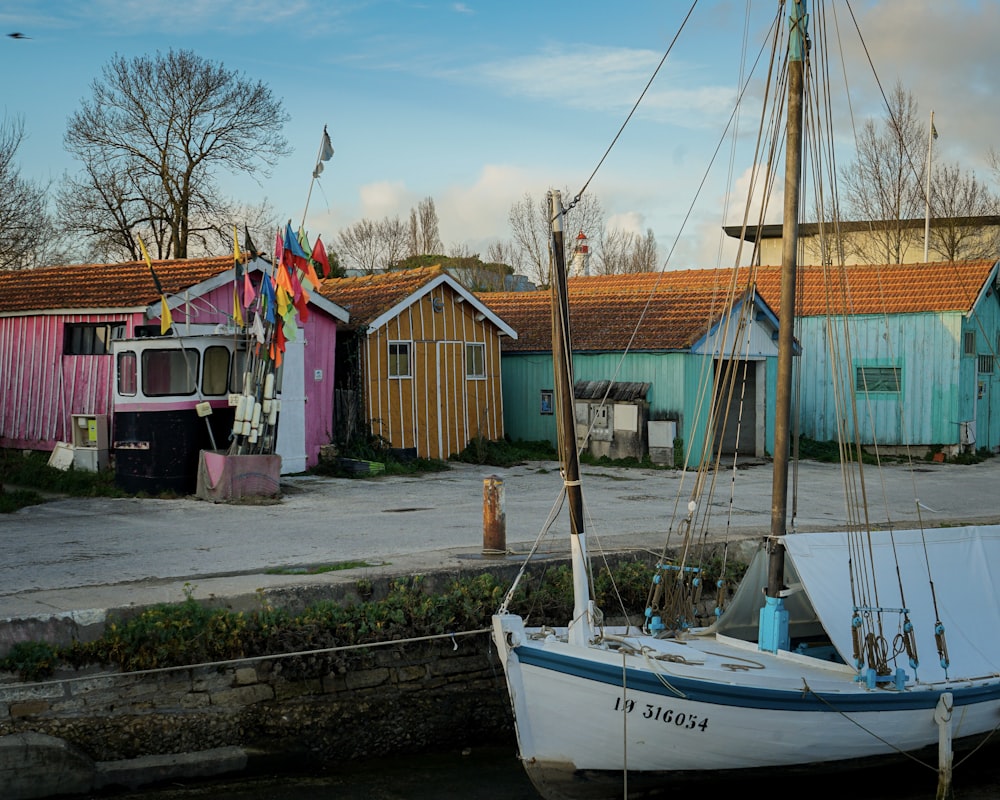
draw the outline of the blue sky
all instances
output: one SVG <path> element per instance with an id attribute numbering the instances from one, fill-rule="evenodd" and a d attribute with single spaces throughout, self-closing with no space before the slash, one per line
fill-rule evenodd
<path id="1" fill-rule="evenodd" d="M 323 126 L 327 124 L 336 153 L 313 190 L 306 223 L 311 234 L 333 243 L 338 231 L 364 217 L 407 216 L 423 197 L 434 198 L 446 251 L 460 243 L 482 253 L 491 240 L 509 238 L 508 210 L 527 193 L 540 198 L 550 186 L 578 191 L 597 165 L 690 8 L 689 0 L 581 0 L 572 4 L 514 0 L 449 2 L 394 0 L 21 0 L 0 3 L 0 32 L 22 32 L 31 39 L 0 38 L 0 68 L 4 76 L 2 112 L 23 117 L 28 137 L 18 158 L 25 177 L 54 183 L 78 167 L 61 147 L 67 121 L 113 54 L 131 56 L 185 48 L 270 86 L 292 118 L 284 130 L 293 152 L 260 184 L 245 180 L 222 182 L 231 194 L 253 203 L 267 197 L 280 218 L 301 221 Z M 736 92 L 745 12 L 750 5 L 749 39 L 754 53 L 777 8 L 774 1 L 702 0 L 645 101 L 590 185 L 611 223 L 637 232 L 653 229 L 664 261 L 721 134 Z M 909 0 L 854 1 L 852 6 L 881 80 L 887 90 L 898 79 L 914 94 L 925 117 L 935 110 L 937 158 L 959 162 L 989 180 L 986 158 L 997 134 L 996 75 L 1000 74 L 1000 4 L 993 2 L 926 3 Z M 724 148 L 669 266 L 715 266 L 728 177 L 729 147 Z M 846 4 L 836 2 L 855 118 L 880 115 L 875 85 L 859 48 Z M 748 149 L 742 145 L 732 159 L 735 183 L 750 168 Z M 844 164 L 852 158 L 847 111 L 838 158 Z"/>

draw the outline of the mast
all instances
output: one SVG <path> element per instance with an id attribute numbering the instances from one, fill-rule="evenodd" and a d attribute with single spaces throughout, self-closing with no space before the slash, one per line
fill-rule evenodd
<path id="1" fill-rule="evenodd" d="M 761 611 L 759 648 L 772 652 L 789 647 L 788 618 L 781 596 L 784 568 L 784 548 L 780 540 L 786 533 L 792 387 L 792 361 L 794 342 L 795 294 L 798 242 L 798 219 L 802 165 L 804 76 L 807 41 L 806 27 L 808 20 L 805 0 L 793 0 L 789 25 L 788 88 L 782 256 L 775 423 L 775 435 L 769 551 L 768 581 L 765 606 Z"/>
<path id="2" fill-rule="evenodd" d="M 564 248 L 563 213 L 560 191 L 554 190 L 549 193 L 552 234 L 551 240 L 552 274 L 551 281 L 554 384 L 557 416 L 557 435 L 561 465 L 570 517 L 571 552 L 574 592 L 574 618 L 569 624 L 569 640 L 571 644 L 586 645 L 592 638 L 593 603 L 590 596 L 589 573 L 583 517 L 583 502 L 576 436 L 571 341 Z"/>

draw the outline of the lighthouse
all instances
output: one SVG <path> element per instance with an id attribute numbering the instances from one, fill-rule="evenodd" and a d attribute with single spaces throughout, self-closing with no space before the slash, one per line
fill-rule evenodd
<path id="1" fill-rule="evenodd" d="M 590 275 L 590 265 L 589 267 L 590 255 L 588 241 L 587 237 L 581 229 L 576 238 L 572 253 L 569 275 L 573 277 Z"/>

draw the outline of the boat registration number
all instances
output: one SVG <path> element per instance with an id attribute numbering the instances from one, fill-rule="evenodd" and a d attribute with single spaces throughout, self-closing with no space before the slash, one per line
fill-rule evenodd
<path id="1" fill-rule="evenodd" d="M 708 717 L 700 718 L 696 715 L 648 704 L 637 706 L 634 700 L 624 699 L 618 696 L 615 703 L 615 711 L 630 714 L 638 711 L 641 717 L 656 722 L 662 722 L 666 724 L 672 724 L 679 728 L 690 730 L 699 730 L 703 732 L 707 729 L 709 722 Z"/>

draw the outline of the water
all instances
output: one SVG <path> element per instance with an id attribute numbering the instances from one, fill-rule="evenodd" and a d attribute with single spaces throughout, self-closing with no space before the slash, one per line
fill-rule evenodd
<path id="1" fill-rule="evenodd" d="M 466 753 L 454 752 L 367 761 L 313 775 L 262 775 L 241 780 L 173 785 L 135 793 L 91 795 L 102 800 L 253 800 L 443 800 L 458 797 L 468 800 L 539 800 L 510 746 L 472 749 Z M 717 783 L 699 784 L 697 789 L 682 786 L 680 791 L 702 797 L 753 796 L 777 789 L 792 790 L 801 797 L 848 796 L 855 800 L 933 800 L 937 788 L 935 771 L 915 763 L 911 768 L 904 767 L 822 777 L 805 774 L 784 778 L 777 787 L 760 785 L 760 791 L 748 791 L 747 781 L 736 785 Z M 1000 766 L 995 748 L 964 763 L 956 762 L 952 800 L 996 800 L 1000 795 Z"/>

